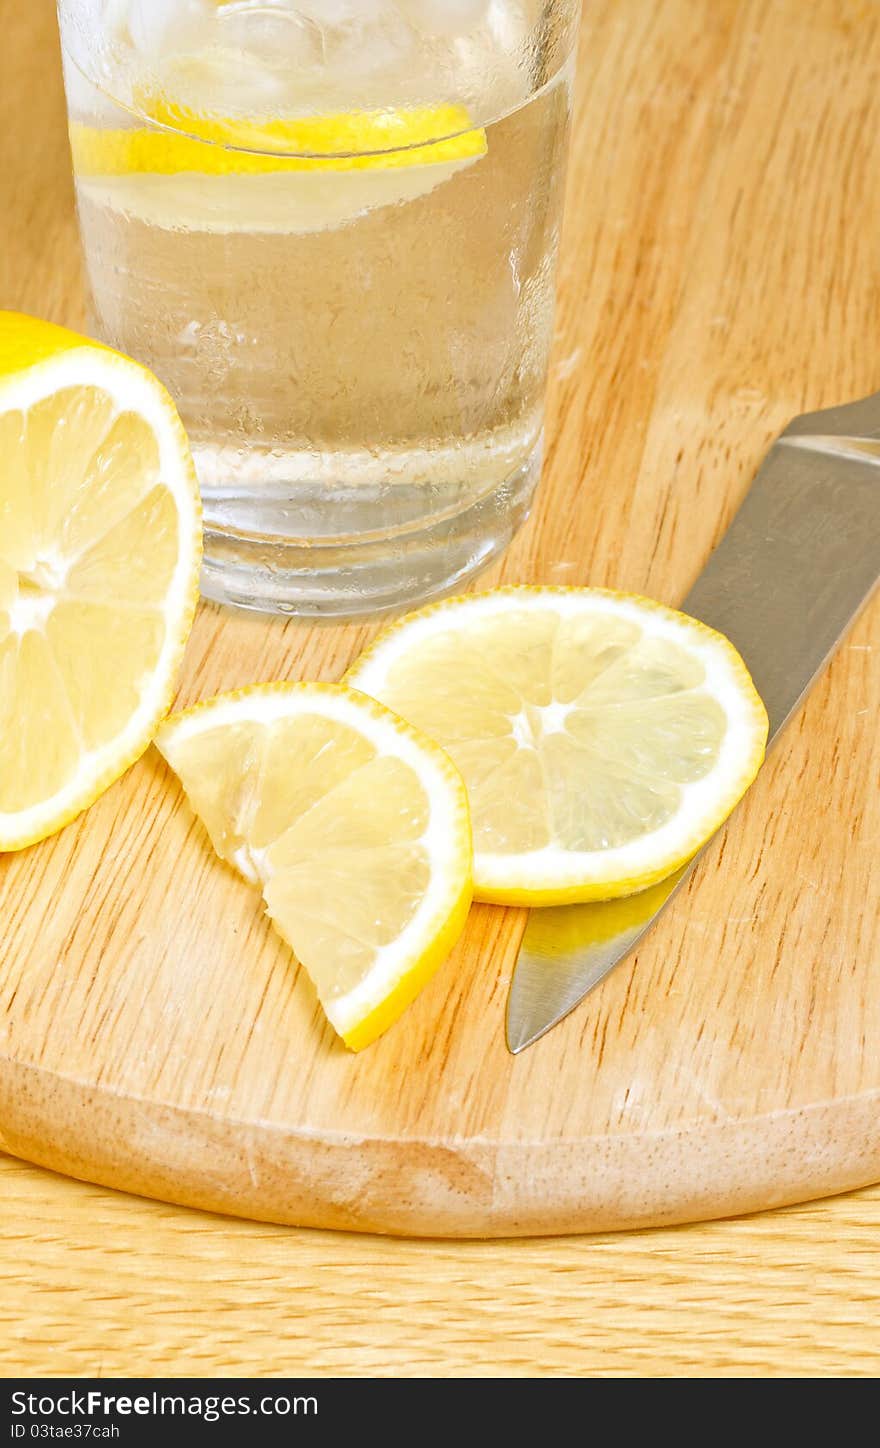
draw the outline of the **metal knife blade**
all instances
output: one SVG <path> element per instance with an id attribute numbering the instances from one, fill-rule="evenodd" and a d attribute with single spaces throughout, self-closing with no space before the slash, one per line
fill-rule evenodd
<path id="1" fill-rule="evenodd" d="M 880 399 L 880 392 L 862 401 L 796 418 L 771 448 L 733 522 L 680 607 L 727 635 L 742 653 L 769 713 L 771 742 L 786 723 L 877 584 L 880 571 Z M 531 911 L 508 997 L 507 1048 L 515 1055 L 540 1038 L 573 1009 L 636 946 L 694 866 L 692 862 L 669 879 L 640 894 L 622 900 Z"/>

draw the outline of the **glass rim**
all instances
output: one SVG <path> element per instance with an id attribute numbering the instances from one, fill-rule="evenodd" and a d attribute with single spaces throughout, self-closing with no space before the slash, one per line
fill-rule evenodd
<path id="1" fill-rule="evenodd" d="M 574 68 L 575 50 L 564 57 L 553 74 L 528 92 L 525 97 L 486 118 L 478 117 L 454 130 L 442 130 L 404 145 L 398 144 L 359 150 L 295 150 L 244 145 L 228 138 L 206 137 L 186 128 L 152 117 L 112 92 L 102 81 L 89 73 L 62 42 L 63 63 L 72 65 L 84 81 L 107 101 L 130 117 L 136 124 L 132 129 L 140 128 L 162 133 L 206 147 L 265 160 L 292 161 L 364 161 L 374 158 L 401 156 L 449 143 L 491 128 L 519 112 L 565 79 Z M 229 117 L 229 124 L 258 125 L 288 119 L 292 122 L 326 119 L 326 113 L 312 112 L 295 116 Z M 360 113 L 372 115 L 405 111 L 408 106 L 387 106 L 366 108 Z M 408 109 L 424 109 L 462 104 L 452 100 L 435 100 Z M 335 111 L 334 116 L 351 116 L 359 113 Z"/>

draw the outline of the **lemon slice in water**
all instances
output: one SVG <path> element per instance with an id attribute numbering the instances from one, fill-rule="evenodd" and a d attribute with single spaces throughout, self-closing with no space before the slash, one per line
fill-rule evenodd
<path id="1" fill-rule="evenodd" d="M 90 199 L 162 227 L 218 232 L 259 231 L 303 233 L 340 225 L 372 210 L 424 196 L 487 153 L 485 130 L 470 127 L 467 111 L 459 105 L 404 108 L 300 118 L 235 119 L 198 113 L 161 97 L 145 97 L 142 109 L 159 125 L 104 129 L 73 122 L 69 128 L 76 180 Z"/>

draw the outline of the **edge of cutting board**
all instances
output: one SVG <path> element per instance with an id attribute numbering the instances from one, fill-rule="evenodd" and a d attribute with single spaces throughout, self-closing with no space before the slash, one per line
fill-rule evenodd
<path id="1" fill-rule="evenodd" d="M 862 1187 L 880 1178 L 880 1092 L 774 1112 L 748 1121 L 724 1121 L 679 1130 L 545 1142 L 363 1138 L 288 1129 L 263 1121 L 237 1122 L 204 1112 L 137 1099 L 0 1057 L 1 1148 L 10 1154 L 72 1177 L 191 1207 L 282 1224 L 409 1236 L 487 1238 L 650 1227 L 742 1214 Z"/>

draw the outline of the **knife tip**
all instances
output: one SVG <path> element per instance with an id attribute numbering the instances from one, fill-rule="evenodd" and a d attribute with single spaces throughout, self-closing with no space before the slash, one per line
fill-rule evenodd
<path id="1" fill-rule="evenodd" d="M 524 1022 L 512 1020 L 509 1015 L 506 1022 L 505 1036 L 508 1052 L 512 1055 L 516 1056 L 540 1039 L 551 1027 L 547 1024 L 536 1030 L 529 1029 Z"/>

